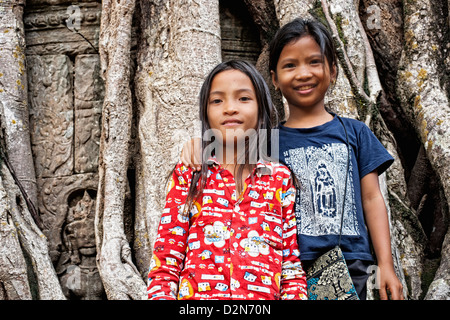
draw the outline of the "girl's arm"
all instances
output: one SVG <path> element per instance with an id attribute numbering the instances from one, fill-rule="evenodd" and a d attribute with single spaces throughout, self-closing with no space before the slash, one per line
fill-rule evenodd
<path id="1" fill-rule="evenodd" d="M 368 228 L 376 255 L 378 266 L 379 278 L 378 276 L 380 288 L 379 289 L 380 297 L 383 301 L 388 299 L 387 290 L 391 293 L 392 300 L 403 300 L 403 288 L 395 273 L 392 256 L 388 217 L 386 208 L 382 194 L 379 186 L 377 170 L 365 175 L 361 180 L 361 191 L 363 208 Z"/>
<path id="2" fill-rule="evenodd" d="M 186 198 L 186 194 L 189 188 L 190 180 L 184 172 L 188 171 L 180 162 L 173 172 L 166 199 L 166 204 L 163 212 L 158 230 L 159 230 L 155 243 L 149 269 L 147 290 L 148 294 L 148 299 L 153 300 L 160 299 L 173 300 L 177 299 L 179 279 L 186 251 L 189 228 L 189 219 L 185 218 L 183 214 L 183 209 Z"/>
<path id="3" fill-rule="evenodd" d="M 294 207 L 295 201 L 295 196 L 296 192 L 291 180 L 290 178 L 285 190 L 283 190 L 284 194 L 281 198 L 283 199 L 281 208 L 282 212 L 283 230 L 283 251 L 282 273 L 280 293 L 283 300 L 285 299 L 306 300 L 307 298 L 307 290 L 306 277 L 299 258 L 300 253 L 298 248 L 297 237 L 297 230 Z"/>

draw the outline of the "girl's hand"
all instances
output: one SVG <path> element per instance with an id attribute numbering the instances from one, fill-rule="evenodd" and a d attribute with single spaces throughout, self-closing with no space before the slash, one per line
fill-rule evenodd
<path id="1" fill-rule="evenodd" d="M 182 150 L 181 157 L 181 162 L 187 167 L 191 167 L 193 171 L 200 171 L 201 169 L 201 139 L 199 138 L 193 138 L 185 143 Z"/>
<path id="2" fill-rule="evenodd" d="M 379 291 L 381 301 L 382 300 L 389 300 L 388 294 L 389 290 L 391 300 L 404 300 L 403 291 L 403 287 L 396 275 L 392 267 L 387 267 L 379 266 L 380 278 L 379 277 L 380 282 L 380 286 Z"/>

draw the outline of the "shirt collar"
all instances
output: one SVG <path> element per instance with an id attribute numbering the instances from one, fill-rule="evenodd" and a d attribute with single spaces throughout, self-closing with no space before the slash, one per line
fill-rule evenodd
<path id="1" fill-rule="evenodd" d="M 261 159 L 257 162 L 255 170 L 258 175 L 272 175 L 274 166 L 272 162 L 263 160 L 264 159 Z M 215 156 L 212 156 L 207 159 L 206 164 L 209 166 L 219 166 L 220 164 L 217 160 Z"/>

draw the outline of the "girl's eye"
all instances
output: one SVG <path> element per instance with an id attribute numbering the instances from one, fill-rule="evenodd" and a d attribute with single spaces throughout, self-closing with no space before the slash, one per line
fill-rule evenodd
<path id="1" fill-rule="evenodd" d="M 322 60 L 320 59 L 313 59 L 312 61 L 311 59 L 311 64 L 321 64 L 322 62 Z"/>
<path id="2" fill-rule="evenodd" d="M 292 63 L 288 63 L 284 65 L 283 68 L 288 69 L 293 68 L 296 66 Z"/>
<path id="3" fill-rule="evenodd" d="M 222 101 L 219 99 L 214 99 L 210 101 L 210 104 L 218 104 Z"/>
<path id="4" fill-rule="evenodd" d="M 240 100 L 243 101 L 249 101 L 252 99 L 249 97 L 241 97 Z"/>

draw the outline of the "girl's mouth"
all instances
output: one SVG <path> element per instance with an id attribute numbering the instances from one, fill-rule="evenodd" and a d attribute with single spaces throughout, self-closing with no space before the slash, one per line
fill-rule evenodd
<path id="1" fill-rule="evenodd" d="M 301 85 L 303 86 L 299 86 L 295 87 L 295 90 L 301 94 L 307 94 L 311 92 L 315 87 L 315 85 Z"/>
<path id="2" fill-rule="evenodd" d="M 223 126 L 230 127 L 239 125 L 243 123 L 242 121 L 235 119 L 229 119 L 231 120 L 227 120 L 222 123 Z"/>

